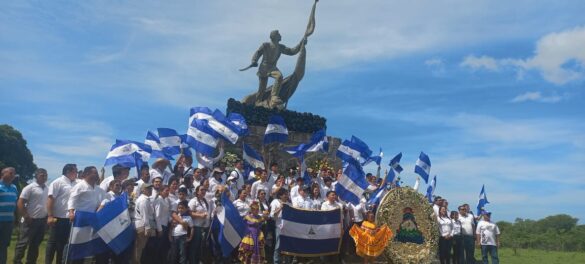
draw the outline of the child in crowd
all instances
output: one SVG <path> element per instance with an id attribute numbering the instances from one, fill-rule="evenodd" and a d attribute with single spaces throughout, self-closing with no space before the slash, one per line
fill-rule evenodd
<path id="1" fill-rule="evenodd" d="M 187 247 L 188 243 L 192 240 L 194 232 L 194 227 L 192 219 L 189 211 L 188 202 L 185 200 L 178 202 L 177 211 L 183 222 L 183 224 L 179 224 L 175 221 L 172 222 L 172 232 L 169 232 L 169 239 L 172 244 L 172 252 L 171 259 L 170 263 L 176 264 L 178 256 L 178 263 L 182 264 L 186 264 L 188 259 L 187 256 Z"/>

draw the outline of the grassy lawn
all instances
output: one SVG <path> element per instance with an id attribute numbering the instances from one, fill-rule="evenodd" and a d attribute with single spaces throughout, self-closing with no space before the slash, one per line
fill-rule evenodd
<path id="1" fill-rule="evenodd" d="M 509 264 L 534 264 L 538 263 L 549 264 L 572 264 L 585 263 L 585 252 L 565 252 L 549 251 L 526 249 L 518 249 L 515 255 L 512 249 L 502 248 L 497 251 L 500 259 L 500 263 Z M 13 234 L 12 240 L 9 248 L 8 249 L 8 263 L 12 263 L 16 241 L 16 234 Z M 39 252 L 39 257 L 36 263 L 44 263 L 45 259 L 46 240 L 47 236 L 41 244 Z M 481 254 L 480 250 L 476 248 L 476 259 L 481 260 Z M 382 259 L 381 262 L 377 260 L 377 263 L 385 263 Z"/>

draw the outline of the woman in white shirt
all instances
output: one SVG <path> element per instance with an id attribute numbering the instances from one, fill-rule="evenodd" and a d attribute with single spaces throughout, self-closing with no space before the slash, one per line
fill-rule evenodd
<path id="1" fill-rule="evenodd" d="M 205 195 L 207 191 L 203 185 L 201 185 L 196 187 L 195 192 L 195 197 L 190 200 L 188 204 L 190 209 L 193 220 L 194 230 L 193 239 L 191 243 L 190 242 L 191 256 L 190 263 L 198 263 L 202 260 L 201 258 L 204 251 L 204 239 L 207 235 L 206 233 L 208 230 L 210 223 L 211 208 L 209 202 L 206 200 Z"/>
<path id="2" fill-rule="evenodd" d="M 452 238 L 454 229 L 452 221 L 447 214 L 447 208 L 443 206 L 439 210 L 439 215 L 437 218 L 439 226 L 440 235 L 439 242 L 439 258 L 441 264 L 450 264 L 450 255 Z"/>
<path id="3" fill-rule="evenodd" d="M 320 210 L 323 202 L 323 198 L 321 196 L 321 190 L 319 186 L 320 185 L 313 185 L 312 189 L 311 190 L 310 196 L 312 207 L 312 209 L 316 210 Z"/>
<path id="4" fill-rule="evenodd" d="M 244 217 L 248 212 L 250 208 L 249 205 L 250 205 L 247 201 L 247 195 L 248 197 L 246 190 L 242 189 L 238 191 L 238 199 L 236 199 L 233 203 L 236 208 L 238 211 L 241 217 Z"/>
<path id="5" fill-rule="evenodd" d="M 275 183 L 271 188 L 271 196 L 273 199 L 277 199 L 276 195 L 280 189 L 285 189 L 286 191 L 288 187 L 289 186 L 285 184 L 285 179 L 284 175 L 279 175 L 275 181 Z"/>

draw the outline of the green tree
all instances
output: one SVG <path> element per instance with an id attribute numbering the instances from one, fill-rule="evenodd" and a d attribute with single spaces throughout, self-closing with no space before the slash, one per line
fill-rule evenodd
<path id="1" fill-rule="evenodd" d="M 0 169 L 7 167 L 14 167 L 20 176 L 20 182 L 25 182 L 32 178 L 34 172 L 37 168 L 33 161 L 33 157 L 27 146 L 27 143 L 20 132 L 9 125 L 4 124 L 0 126 Z"/>

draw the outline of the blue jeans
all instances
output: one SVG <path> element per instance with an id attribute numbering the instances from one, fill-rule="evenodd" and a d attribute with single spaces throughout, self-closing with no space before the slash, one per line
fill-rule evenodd
<path id="1" fill-rule="evenodd" d="M 280 252 L 280 228 L 277 226 L 275 229 L 275 243 L 273 259 L 275 264 L 279 264 L 284 262 L 285 263 L 291 263 L 291 258 L 290 256 L 281 256 L 281 255 Z M 283 258 L 281 262 L 281 257 Z"/>
<path id="2" fill-rule="evenodd" d="M 499 260 L 496 246 L 486 245 L 481 245 L 482 259 L 484 264 L 488 264 L 488 253 L 490 254 L 492 262 L 492 264 L 499 264 Z"/>
<path id="3" fill-rule="evenodd" d="M 187 235 L 184 235 L 180 236 L 173 236 L 171 245 L 173 257 L 172 258 L 171 263 L 175 264 L 176 263 L 176 257 L 178 256 L 179 261 L 178 263 L 182 264 L 186 264 L 187 262 Z"/>
<path id="4" fill-rule="evenodd" d="M 0 222 L 0 264 L 5 264 L 7 260 L 7 250 L 10 244 L 11 237 L 13 228 L 13 224 L 14 225 L 12 221 L 2 221 L 4 222 Z"/>

